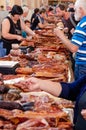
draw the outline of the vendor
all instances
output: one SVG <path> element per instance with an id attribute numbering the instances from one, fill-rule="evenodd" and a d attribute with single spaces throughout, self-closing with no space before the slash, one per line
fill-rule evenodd
<path id="1" fill-rule="evenodd" d="M 39 13 L 35 18 L 32 24 L 31 25 L 31 29 L 33 30 L 37 30 L 45 28 L 48 24 L 49 23 L 46 23 L 45 19 L 46 15 L 46 11 L 47 10 L 43 9 L 39 11 Z"/>
<path id="2" fill-rule="evenodd" d="M 33 36 L 35 36 L 35 33 L 33 31 L 32 32 L 30 28 L 26 27 L 24 23 L 21 19 L 21 15 L 23 14 L 23 9 L 20 7 L 22 6 L 14 5 L 11 11 L 10 10 L 10 14 L 2 21 L 2 34 L 1 38 L 3 42 L 3 47 L 6 48 L 7 52 L 6 50 L 6 54 L 9 54 L 11 49 L 11 45 L 14 43 L 18 43 L 17 44 L 19 43 L 24 39 L 21 34 L 22 34 L 22 30 L 26 31 L 27 33 L 31 32 L 30 34 L 32 33 Z"/>

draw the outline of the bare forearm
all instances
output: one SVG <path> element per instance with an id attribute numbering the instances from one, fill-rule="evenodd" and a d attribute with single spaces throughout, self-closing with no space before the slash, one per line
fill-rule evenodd
<path id="1" fill-rule="evenodd" d="M 2 33 L 2 35 L 5 39 L 9 39 L 9 40 L 13 39 L 17 39 L 18 35 L 12 34 L 6 34 Z"/>
<path id="2" fill-rule="evenodd" d="M 27 80 L 29 83 L 29 87 L 28 85 L 29 91 L 39 90 L 39 89 L 49 93 L 55 96 L 59 96 L 60 95 L 62 91 L 62 87 L 60 83 L 58 82 L 53 82 L 49 80 L 44 80 L 32 77 Z"/>
<path id="3" fill-rule="evenodd" d="M 65 44 L 65 45 L 72 53 L 77 52 L 77 51 L 79 47 L 76 45 L 72 43 L 71 42 L 64 34 L 60 29 L 56 28 L 54 31 L 58 38 L 59 37 L 60 38 L 63 44 Z"/>
<path id="4" fill-rule="evenodd" d="M 60 38 L 62 42 L 63 43 L 64 43 L 67 48 L 72 52 L 71 48 L 73 47 L 71 47 L 72 45 L 69 39 L 65 37 L 65 35 L 63 35 L 63 37 Z"/>
<path id="5" fill-rule="evenodd" d="M 64 43 L 66 47 L 73 53 L 77 52 L 78 48 L 79 47 L 71 43 L 71 42 L 67 37 L 66 39 L 65 35 L 61 38 L 63 45 Z"/>
<path id="6" fill-rule="evenodd" d="M 31 29 L 26 26 L 25 27 L 25 31 L 29 34 L 33 36 L 35 35 L 35 34 Z"/>
<path id="7" fill-rule="evenodd" d="M 39 28 L 44 28 L 49 25 L 47 24 L 49 23 L 43 23 L 45 24 L 40 23 L 38 24 Z"/>
<path id="8" fill-rule="evenodd" d="M 36 34 L 30 29 L 30 28 L 26 26 L 24 22 L 23 23 L 22 19 L 20 19 L 21 23 L 21 27 L 24 31 L 33 36 Z"/>
<path id="9" fill-rule="evenodd" d="M 46 83 L 44 80 L 44 85 L 42 85 L 41 84 L 40 89 L 51 94 L 55 96 L 59 96 L 61 94 L 62 88 L 60 83 L 48 81 Z"/>

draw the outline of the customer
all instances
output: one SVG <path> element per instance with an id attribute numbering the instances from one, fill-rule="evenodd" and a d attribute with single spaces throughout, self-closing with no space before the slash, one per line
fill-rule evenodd
<path id="1" fill-rule="evenodd" d="M 62 41 L 72 53 L 76 53 L 75 58 L 75 71 L 74 69 L 75 76 L 75 80 L 82 76 L 82 75 L 86 74 L 86 1 L 84 0 L 77 0 L 75 3 L 75 18 L 78 22 L 80 19 L 80 21 L 77 26 L 75 32 L 74 31 L 72 39 L 71 41 L 67 39 L 62 31 L 57 28 L 55 29 L 55 33 Z"/>
<path id="2" fill-rule="evenodd" d="M 85 110 L 86 112 L 86 75 L 83 76 L 77 80 L 71 83 L 62 82 L 58 83 L 60 82 L 53 82 L 48 80 L 44 80 L 38 79 L 33 77 L 28 79 L 29 85 L 28 87 L 29 91 L 34 91 L 39 90 L 39 89 L 49 93 L 57 97 L 57 96 L 63 98 L 74 101 L 76 101 L 74 111 L 74 118 L 75 130 L 85 130 L 86 128 L 86 114 L 85 112 L 85 117 L 83 113 L 84 113 Z M 83 114 L 83 117 L 82 115 Z"/>
<path id="3" fill-rule="evenodd" d="M 57 16 L 59 16 L 62 20 L 64 27 L 65 35 L 69 38 L 67 39 L 71 39 L 72 36 L 76 26 L 78 22 L 76 21 L 75 20 L 74 16 L 74 12 L 72 13 L 68 12 L 65 5 L 63 4 L 59 4 L 56 6 L 56 10 Z M 72 63 L 72 69 L 74 73 L 74 68 L 75 62 L 73 56 L 71 52 L 69 52 L 70 54 L 70 59 Z"/>
<path id="4" fill-rule="evenodd" d="M 22 34 L 22 30 L 27 31 L 25 32 L 29 33 L 31 29 L 27 29 L 29 28 L 25 26 L 25 23 L 20 19 L 22 18 L 20 18 L 23 13 L 23 11 L 21 7 L 22 6 L 14 5 L 11 11 L 10 10 L 10 14 L 2 21 L 2 34 L 1 38 L 3 42 L 3 47 L 7 49 L 6 55 L 7 53 L 8 55 L 11 49 L 11 45 L 14 43 L 20 43 L 23 39 L 22 35 L 20 34 Z M 33 36 L 34 35 L 36 34 L 32 31 L 31 30 Z"/>
<path id="5" fill-rule="evenodd" d="M 70 40 L 72 36 L 72 35 L 71 31 L 73 28 L 74 30 L 78 22 L 75 20 L 73 13 L 72 14 L 67 11 L 65 5 L 63 4 L 58 4 L 56 7 L 56 13 L 58 17 L 60 17 L 63 23 L 65 28 L 68 28 L 68 34 L 67 35 Z"/>

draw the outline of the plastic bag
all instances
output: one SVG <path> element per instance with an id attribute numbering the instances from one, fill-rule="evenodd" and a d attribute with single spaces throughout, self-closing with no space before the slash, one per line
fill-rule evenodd
<path id="1" fill-rule="evenodd" d="M 0 57 L 4 57 L 6 54 L 6 50 L 7 49 L 3 48 L 3 43 L 4 42 L 0 41 Z"/>

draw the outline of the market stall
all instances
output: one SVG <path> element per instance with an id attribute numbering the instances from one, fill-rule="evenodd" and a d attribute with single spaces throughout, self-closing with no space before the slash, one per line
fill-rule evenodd
<path id="1" fill-rule="evenodd" d="M 72 130 L 73 124 L 72 120 L 73 110 L 74 104 L 70 101 L 65 100 L 63 99 L 57 98 L 49 94 L 42 91 L 40 92 L 37 91 L 33 93 L 29 92 L 29 89 L 24 89 L 29 85 L 28 78 L 31 77 L 36 77 L 38 78 L 50 80 L 55 82 L 56 81 L 61 81 L 70 82 L 71 80 L 71 71 L 69 51 L 67 49 L 62 43 L 59 38 L 57 38 L 53 32 L 53 26 L 50 25 L 50 27 L 48 27 L 43 30 L 36 31 L 37 34 L 38 32 L 39 38 L 38 40 L 33 39 L 29 41 L 24 41 L 19 45 L 21 46 L 14 45 L 12 46 L 12 50 L 10 51 L 10 55 L 6 56 L 7 57 L 0 58 L 0 71 L 2 74 L 0 78 L 1 80 L 0 91 L 1 95 L 0 110 L 0 128 L 12 130 L 44 130 Z M 68 111 L 69 108 L 73 108 L 72 109 Z M 3 66 L 3 70 L 2 72 L 2 68 Z"/>

